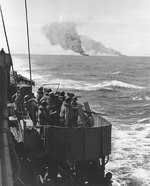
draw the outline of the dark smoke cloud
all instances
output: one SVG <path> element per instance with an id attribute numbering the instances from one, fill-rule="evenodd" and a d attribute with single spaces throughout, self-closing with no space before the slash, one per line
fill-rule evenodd
<path id="1" fill-rule="evenodd" d="M 86 55 L 85 52 L 87 53 L 91 53 L 95 55 L 99 54 L 114 55 L 122 55 L 121 53 L 110 48 L 106 48 L 102 43 L 95 41 L 92 39 L 86 36 L 83 36 L 79 35 L 76 29 L 76 24 L 74 23 L 68 22 L 64 22 L 58 23 L 60 22 L 54 22 L 53 24 L 47 25 L 43 27 L 43 31 L 46 37 L 49 41 L 51 45 L 60 45 L 63 49 L 67 50 L 71 50 L 82 55 Z"/>
<path id="2" fill-rule="evenodd" d="M 104 55 L 102 54 L 111 55 L 122 55 L 120 52 L 115 50 L 111 48 L 107 48 L 100 42 L 95 41 L 92 39 L 86 36 L 81 36 L 82 45 L 84 49 L 88 54 L 89 52 L 95 55 L 99 54 Z"/>
<path id="3" fill-rule="evenodd" d="M 49 25 L 44 26 L 43 29 L 44 32 L 46 37 L 52 45 L 56 45 L 59 44 L 63 49 L 67 50 L 71 50 L 77 53 L 84 54 L 84 52 L 82 48 L 82 44 L 79 36 L 76 30 L 76 25 L 74 23 L 66 22 L 60 23 L 56 22 Z"/>

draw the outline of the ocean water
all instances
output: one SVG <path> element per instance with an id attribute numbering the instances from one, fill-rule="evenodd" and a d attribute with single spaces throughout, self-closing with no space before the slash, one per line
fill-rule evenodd
<path id="1" fill-rule="evenodd" d="M 150 185 L 150 57 L 129 57 L 123 56 L 117 57 L 83 56 L 47 55 L 31 55 L 32 77 L 36 84 L 34 91 L 43 84 L 47 84 L 60 83 L 60 88 L 68 92 L 73 92 L 79 97 L 77 101 L 82 103 L 88 101 L 92 109 L 98 112 L 108 114 L 104 117 L 112 123 L 112 151 L 109 162 L 106 166 L 106 172 L 110 170 L 113 174 L 113 185 L 126 186 L 146 186 Z M 28 57 L 25 55 L 13 55 L 14 69 L 23 75 L 29 78 L 29 72 Z M 56 89 L 57 85 L 46 85 Z"/>

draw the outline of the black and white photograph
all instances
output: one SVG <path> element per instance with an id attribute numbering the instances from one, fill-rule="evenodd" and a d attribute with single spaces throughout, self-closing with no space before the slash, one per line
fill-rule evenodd
<path id="1" fill-rule="evenodd" d="M 150 0 L 0 0 L 0 186 L 150 186 L 150 9 Z"/>

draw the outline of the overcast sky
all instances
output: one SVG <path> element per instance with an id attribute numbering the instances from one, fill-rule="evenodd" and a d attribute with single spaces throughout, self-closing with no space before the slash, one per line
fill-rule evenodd
<path id="1" fill-rule="evenodd" d="M 52 46 L 49 42 L 45 37 L 42 31 L 42 27 L 47 24 L 54 22 L 75 22 L 77 25 L 77 30 L 79 35 L 89 36 L 94 40 L 100 42 L 107 47 L 110 47 L 121 52 L 122 53 L 128 55 L 135 55 L 150 56 L 150 0 L 27 0 L 28 7 L 29 27 L 30 35 L 31 53 L 38 54 L 73 54 L 73 52 L 68 50 L 63 50 L 59 45 Z M 1 3 L 3 11 L 10 47 L 12 53 L 27 53 L 26 31 L 25 18 L 24 0 L 1 0 Z M 6 48 L 2 26 L 1 19 L 0 22 L 0 47 Z"/>

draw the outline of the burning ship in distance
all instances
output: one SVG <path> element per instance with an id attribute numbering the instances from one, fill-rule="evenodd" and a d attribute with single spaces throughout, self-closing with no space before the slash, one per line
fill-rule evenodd
<path id="1" fill-rule="evenodd" d="M 62 47 L 62 49 L 66 50 L 70 50 L 83 56 L 89 56 L 89 53 L 95 55 L 103 55 L 110 56 L 108 55 L 115 56 L 122 56 L 122 54 L 118 51 L 108 47 L 105 47 L 102 43 L 91 38 L 87 36 L 81 35 L 77 32 L 76 25 L 75 23 L 67 22 L 55 22 L 48 25 L 43 26 L 43 33 L 48 40 L 51 45 L 58 45 Z"/>
<path id="2" fill-rule="evenodd" d="M 83 53 L 80 55 L 85 56 L 89 56 L 89 54 Z"/>
<path id="3" fill-rule="evenodd" d="M 79 54 L 83 55 L 81 56 L 88 56 L 90 55 L 83 52 Z"/>

